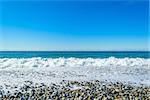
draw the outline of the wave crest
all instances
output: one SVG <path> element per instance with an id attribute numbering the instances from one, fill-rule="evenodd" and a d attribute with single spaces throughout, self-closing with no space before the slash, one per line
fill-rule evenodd
<path id="1" fill-rule="evenodd" d="M 0 69 L 8 68 L 9 67 L 13 67 L 13 68 L 15 67 L 19 68 L 19 67 L 23 68 L 24 66 L 25 68 L 32 67 L 56 67 L 63 66 L 70 67 L 83 66 L 81 67 L 88 66 L 95 66 L 99 67 L 104 66 L 132 66 L 130 67 L 135 66 L 148 66 L 149 68 L 150 64 L 150 59 L 136 58 L 117 58 L 112 57 L 108 58 L 102 59 L 95 58 L 97 59 L 91 58 L 19 58 L 21 59 L 15 58 L 1 58 L 0 61 Z"/>

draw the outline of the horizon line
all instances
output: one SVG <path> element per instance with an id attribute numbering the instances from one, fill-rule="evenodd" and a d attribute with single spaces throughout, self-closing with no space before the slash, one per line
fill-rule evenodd
<path id="1" fill-rule="evenodd" d="M 89 50 L 85 51 L 87 50 L 69 50 L 71 51 L 67 50 L 11 50 L 13 51 L 9 50 L 0 50 L 0 52 L 150 52 L 149 50 L 93 50 L 87 51 Z"/>

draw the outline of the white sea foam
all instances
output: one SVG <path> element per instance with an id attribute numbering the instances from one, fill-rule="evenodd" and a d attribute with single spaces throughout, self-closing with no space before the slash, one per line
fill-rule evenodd
<path id="1" fill-rule="evenodd" d="M 0 86 L 5 87 L 6 87 L 7 84 L 7 89 L 8 89 L 13 86 L 19 86 L 19 87 L 23 85 L 25 81 L 32 81 L 36 83 L 41 83 L 50 84 L 51 82 L 55 82 L 55 83 L 59 82 L 63 80 L 83 80 L 87 81 L 94 80 L 100 80 L 105 81 L 103 80 L 112 81 L 128 82 L 132 83 L 149 85 L 150 87 L 150 59 L 138 58 L 117 58 L 111 57 L 109 58 L 101 59 L 95 58 L 97 59 L 89 58 L 54 58 L 56 59 L 50 58 L 18 58 L 20 59 L 14 58 L 0 58 Z"/>

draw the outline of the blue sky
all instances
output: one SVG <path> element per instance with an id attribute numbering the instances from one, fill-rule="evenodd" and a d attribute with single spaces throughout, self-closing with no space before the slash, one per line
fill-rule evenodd
<path id="1" fill-rule="evenodd" d="M 88 51 L 92 50 L 97 51 L 105 50 L 109 51 L 116 50 L 148 50 L 149 37 L 148 14 L 148 0 L 125 0 L 121 1 L 117 0 L 109 0 L 105 1 L 101 0 L 93 1 L 88 0 L 80 1 L 46 1 L 48 0 L 42 1 L 19 1 L 0 1 L 1 6 L 0 15 L 0 50 L 46 50 L 50 51 L 57 50 L 74 51 L 79 50 Z"/>

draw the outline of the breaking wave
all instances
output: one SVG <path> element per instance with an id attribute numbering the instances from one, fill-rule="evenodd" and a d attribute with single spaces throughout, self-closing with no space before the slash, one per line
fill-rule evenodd
<path id="1" fill-rule="evenodd" d="M 111 66 L 130 67 L 134 67 L 145 66 L 149 67 L 150 65 L 150 59 L 138 58 L 115 58 L 113 57 L 101 59 L 97 58 L 93 59 L 95 58 L 43 58 L 37 57 L 39 58 L 0 58 L 0 69 L 18 68 L 23 68 L 23 67 L 27 68 L 32 67 L 43 67 L 41 68 L 48 67 L 63 67 L 61 66 L 68 67 L 73 67 L 80 66 L 84 67 L 89 66 L 91 67 L 94 66 L 100 67 L 105 66 Z"/>

